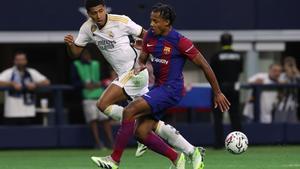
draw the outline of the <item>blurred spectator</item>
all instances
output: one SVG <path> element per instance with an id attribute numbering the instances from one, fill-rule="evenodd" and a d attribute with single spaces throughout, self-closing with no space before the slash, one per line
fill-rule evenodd
<path id="1" fill-rule="evenodd" d="M 239 111 L 239 92 L 236 88 L 240 74 L 243 70 L 243 62 L 242 57 L 239 53 L 235 52 L 232 48 L 232 38 L 231 34 L 225 33 L 221 35 L 220 41 L 222 48 L 219 52 L 212 57 L 210 64 L 212 68 L 215 73 L 221 88 L 221 89 L 227 97 L 231 104 L 230 108 L 229 113 L 232 129 L 232 130 L 237 131 L 241 131 L 241 115 Z M 218 109 L 213 109 L 214 120 L 215 130 L 215 148 L 222 148 L 224 145 L 224 140 L 223 117 L 223 113 Z"/>
<path id="2" fill-rule="evenodd" d="M 272 121 L 272 113 L 278 101 L 277 97 L 278 95 L 278 91 L 264 91 L 261 93 L 260 100 L 260 122 L 263 123 L 271 123 Z M 269 72 L 267 73 L 258 73 L 254 75 L 248 79 L 248 82 L 252 84 L 278 84 L 279 82 L 279 78 L 282 71 L 281 65 L 277 64 L 273 64 L 269 66 Z M 251 97 L 245 105 L 243 113 L 245 116 L 251 120 L 253 120 L 254 116 L 254 107 L 253 103 L 254 99 L 258 99 L 253 97 L 252 95 Z"/>
<path id="3" fill-rule="evenodd" d="M 274 116 L 274 122 L 296 122 L 298 121 L 297 117 L 298 101 L 298 89 L 296 88 L 287 88 L 289 89 L 285 89 L 279 93 L 279 103 L 277 104 Z M 296 65 L 296 62 L 295 58 L 288 56 L 283 59 L 283 72 L 280 77 L 280 82 L 286 84 L 299 84 L 300 80 L 300 73 Z"/>
<path id="4" fill-rule="evenodd" d="M 83 109 L 86 121 L 90 125 L 94 139 L 96 144 L 96 148 L 103 148 L 105 147 L 103 143 L 100 139 L 98 127 L 98 122 L 101 122 L 109 142 L 109 146 L 112 147 L 113 142 L 112 131 L 110 121 L 108 117 L 97 109 L 96 104 L 99 97 L 103 93 L 104 89 L 101 85 L 100 78 L 100 64 L 97 60 L 92 60 L 90 53 L 86 48 L 82 53 L 80 59 L 73 62 L 71 73 L 72 78 L 72 82 L 75 88 L 82 90 L 83 104 Z"/>
<path id="5" fill-rule="evenodd" d="M 23 125 L 32 124 L 33 120 L 36 115 L 35 104 L 35 89 L 39 87 L 49 85 L 50 83 L 48 79 L 43 75 L 36 70 L 32 68 L 27 67 L 27 60 L 26 53 L 22 52 L 16 52 L 14 56 L 14 67 L 4 70 L 0 75 L 0 87 L 8 87 L 13 88 L 5 93 L 4 112 L 4 123 L 8 125 Z"/>

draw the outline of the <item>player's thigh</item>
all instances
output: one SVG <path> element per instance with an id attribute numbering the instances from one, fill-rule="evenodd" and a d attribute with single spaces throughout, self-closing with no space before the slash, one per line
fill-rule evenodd
<path id="1" fill-rule="evenodd" d="M 98 98 L 97 107 L 103 112 L 109 105 L 114 104 L 120 101 L 124 101 L 124 100 L 128 99 L 123 90 L 124 89 L 115 84 L 111 83 L 105 90 L 99 99 Z"/>
<path id="2" fill-rule="evenodd" d="M 151 114 L 151 108 L 149 104 L 141 97 L 138 97 L 138 98 L 128 104 L 125 108 L 123 114 L 123 119 L 136 119 L 143 116 Z"/>

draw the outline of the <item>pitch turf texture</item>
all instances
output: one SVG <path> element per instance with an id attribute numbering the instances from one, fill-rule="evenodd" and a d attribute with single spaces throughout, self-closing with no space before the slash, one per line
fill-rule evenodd
<path id="1" fill-rule="evenodd" d="M 205 168 L 208 169 L 300 169 L 300 146 L 266 146 L 262 147 L 258 146 L 259 147 L 250 147 L 247 152 L 241 155 L 234 155 L 230 154 L 224 150 L 219 150 L 207 149 L 207 152 L 205 160 Z M 103 151 L 82 149 L 71 150 L 69 149 L 62 149 L 58 150 L 0 150 L 0 169 L 98 169 L 92 162 L 89 157 L 95 155 L 104 156 L 110 153 L 110 150 Z M 148 150 L 143 157 L 137 158 L 134 157 L 135 149 L 127 149 L 123 157 L 120 169 L 169 169 L 170 162 L 165 158 Z M 186 168 L 191 169 L 191 165 L 187 164 Z"/>

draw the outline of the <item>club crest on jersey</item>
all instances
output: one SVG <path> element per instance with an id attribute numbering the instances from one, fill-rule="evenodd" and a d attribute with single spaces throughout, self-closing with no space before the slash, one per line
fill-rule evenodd
<path id="1" fill-rule="evenodd" d="M 165 46 L 163 50 L 163 54 L 168 55 L 171 53 L 171 48 L 166 46 Z"/>
<path id="2" fill-rule="evenodd" d="M 97 28 L 97 26 L 96 25 L 92 25 L 91 28 L 91 32 L 95 32 Z"/>
<path id="3" fill-rule="evenodd" d="M 110 31 L 106 33 L 108 34 L 110 38 L 113 38 L 114 37 L 114 33 L 113 35 L 112 31 Z"/>

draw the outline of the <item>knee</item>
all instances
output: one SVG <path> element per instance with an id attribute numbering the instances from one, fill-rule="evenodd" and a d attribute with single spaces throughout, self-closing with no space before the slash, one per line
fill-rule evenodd
<path id="1" fill-rule="evenodd" d="M 133 120 L 134 118 L 134 116 L 133 116 L 135 112 L 135 108 L 130 106 L 128 108 L 128 106 L 124 108 L 123 113 L 123 120 Z"/>
<path id="2" fill-rule="evenodd" d="M 109 106 L 106 102 L 101 99 L 99 99 L 96 104 L 97 108 L 102 112 L 104 112 L 107 107 Z"/>

